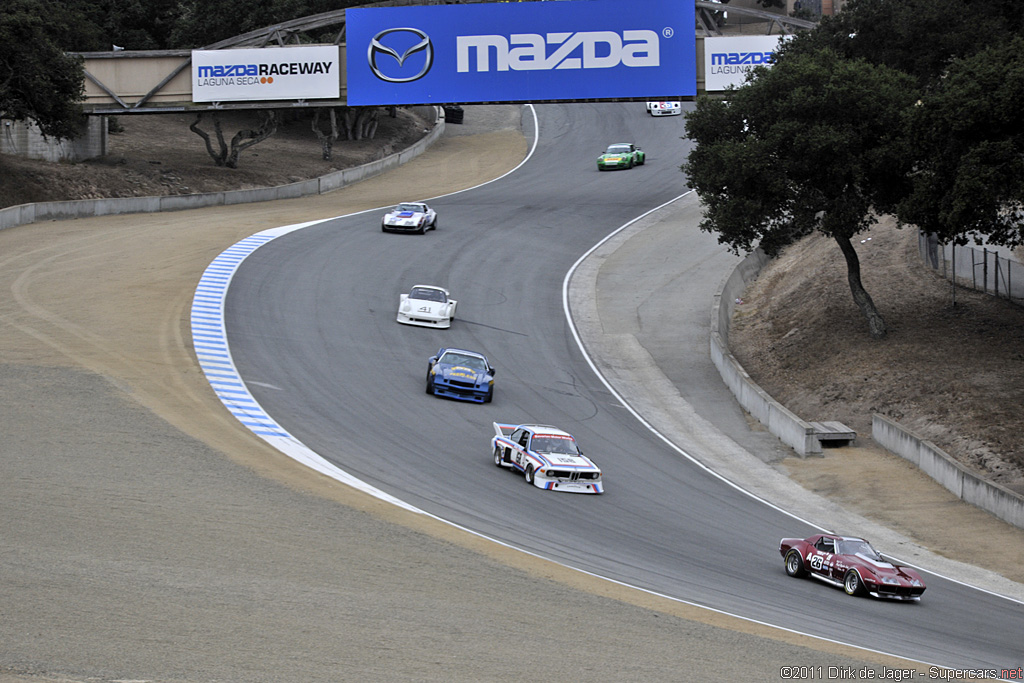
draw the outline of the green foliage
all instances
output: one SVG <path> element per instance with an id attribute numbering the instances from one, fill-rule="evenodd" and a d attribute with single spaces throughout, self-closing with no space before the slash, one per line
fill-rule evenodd
<path id="1" fill-rule="evenodd" d="M 689 187 L 697 191 L 706 209 L 701 226 L 737 251 L 748 251 L 757 243 L 774 251 L 796 236 L 815 230 L 846 240 L 871 225 L 871 210 L 893 206 L 906 182 L 907 162 L 899 135 L 902 112 L 917 99 L 911 78 L 886 67 L 843 58 L 829 49 L 783 58 L 770 69 L 760 69 L 751 83 L 730 93 L 727 101 L 702 98 L 687 119 L 686 134 L 698 144 L 683 167 Z"/>
<path id="2" fill-rule="evenodd" d="M 967 56 L 1008 36 L 1013 31 L 1012 22 L 1007 16 L 1021 16 L 1019 0 L 1008 0 L 1016 6 L 1016 15 L 1007 7 L 1006 16 L 997 9 L 1003 0 L 980 2 L 976 0 L 850 0 L 838 15 L 822 18 L 818 28 L 784 48 L 783 52 L 814 51 L 829 47 L 846 59 L 862 59 L 894 68 L 914 76 L 922 86 L 939 77 L 953 59 Z"/>
<path id="3" fill-rule="evenodd" d="M 779 47 L 774 68 L 756 70 L 743 87 L 727 94 L 728 101 L 701 100 L 687 119 L 687 133 L 699 144 L 682 167 L 706 208 L 702 229 L 719 233 L 719 240 L 742 252 L 759 244 L 769 255 L 814 229 L 834 238 L 844 253 L 853 297 L 868 319 L 872 336 L 884 336 L 884 324 L 859 281 L 859 261 L 850 239 L 870 224 L 875 213 L 894 213 L 902 224 L 913 224 L 945 241 L 964 243 L 972 235 L 1006 247 L 1024 245 L 1024 134 L 1019 123 L 1024 100 L 1024 17 L 1019 0 L 850 0 L 842 12 Z"/>
<path id="4" fill-rule="evenodd" d="M 65 50 L 78 52 L 99 51 L 109 51 L 115 45 L 131 50 L 167 49 L 172 47 L 169 42 L 170 33 L 180 14 L 179 0 L 64 0 L 60 2 L 59 13 L 61 21 L 51 23 L 51 34 L 55 42 Z"/>
<path id="5" fill-rule="evenodd" d="M 1020 127 L 1021 109 L 1024 104 L 1024 38 L 1018 37 L 952 63 L 947 73 L 908 115 L 908 135 L 920 161 L 912 177 L 913 191 L 900 202 L 897 216 L 902 220 L 937 234 L 942 241 L 966 242 L 967 234 L 985 235 L 988 242 L 1010 246 L 1024 245 L 1021 227 L 1024 223 L 1024 130 Z"/>
<path id="6" fill-rule="evenodd" d="M 196 48 L 211 45 L 220 41 L 255 30 L 290 20 L 365 3 L 361 0 L 180 0 L 181 13 L 179 22 L 172 33 L 171 40 L 176 48 Z"/>
<path id="7" fill-rule="evenodd" d="M 9 0 L 0 16 L 0 117 L 15 120 L 32 119 L 46 137 L 73 138 L 79 131 L 82 122 L 80 104 L 84 90 L 84 74 L 81 60 L 65 53 L 52 38 L 52 18 L 60 15 L 57 6 L 46 0 Z"/>

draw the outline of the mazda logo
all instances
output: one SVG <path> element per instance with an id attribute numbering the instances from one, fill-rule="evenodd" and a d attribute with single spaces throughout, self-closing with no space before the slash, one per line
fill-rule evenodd
<path id="1" fill-rule="evenodd" d="M 372 38 L 368 50 L 368 62 L 371 70 L 375 76 L 384 81 L 392 83 L 405 83 L 417 80 L 425 76 L 432 66 L 434 56 L 431 40 L 423 31 L 411 28 L 393 28 L 382 31 Z M 406 60 L 411 56 L 421 52 L 425 52 L 425 59 L 421 69 L 415 75 L 398 77 L 387 75 L 383 73 L 378 62 L 381 55 L 387 55 L 395 60 L 400 71 Z M 411 34 L 417 42 L 400 54 L 396 49 L 384 45 L 382 41 L 388 36 L 397 33 Z"/>

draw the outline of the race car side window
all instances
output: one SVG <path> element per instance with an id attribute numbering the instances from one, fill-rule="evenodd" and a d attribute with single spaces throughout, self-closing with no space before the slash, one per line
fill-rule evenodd
<path id="1" fill-rule="evenodd" d="M 823 537 L 815 543 L 815 548 L 820 551 L 830 553 L 834 553 L 834 541 L 830 538 Z"/>
<path id="2" fill-rule="evenodd" d="M 526 449 L 529 438 L 529 434 L 530 433 L 523 429 L 517 441 L 518 444 Z"/>
<path id="3" fill-rule="evenodd" d="M 525 445 L 524 441 L 527 436 L 525 430 L 521 429 L 517 429 L 511 434 L 510 439 L 513 443 L 516 443 L 521 445 Z"/>

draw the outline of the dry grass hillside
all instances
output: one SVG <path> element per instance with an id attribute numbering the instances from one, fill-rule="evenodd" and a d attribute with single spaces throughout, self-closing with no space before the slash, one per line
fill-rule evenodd
<path id="1" fill-rule="evenodd" d="M 953 306 L 951 285 L 920 261 L 914 230 L 897 230 L 888 218 L 860 237 L 857 247 L 864 283 L 890 328 L 884 340 L 871 340 L 864 320 L 853 301 L 846 278 L 846 265 L 835 242 L 815 235 L 792 246 L 766 267 L 744 295 L 729 336 L 732 350 L 757 383 L 795 413 L 813 420 L 841 420 L 862 435 L 871 434 L 871 414 L 880 413 L 897 421 L 991 479 L 1024 494 L 1024 307 L 959 287 Z"/>

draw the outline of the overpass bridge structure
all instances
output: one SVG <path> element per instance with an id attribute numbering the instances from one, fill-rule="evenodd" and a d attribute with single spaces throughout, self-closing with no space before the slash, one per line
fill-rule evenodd
<path id="1" fill-rule="evenodd" d="M 276 24 L 203 47 L 207 50 L 324 44 L 338 45 L 340 49 L 340 94 L 338 99 L 212 102 L 194 102 L 192 98 L 191 50 L 89 52 L 79 53 L 84 59 L 86 81 L 83 108 L 88 115 L 118 115 L 240 109 L 251 110 L 347 106 L 345 50 L 345 10 L 341 9 Z M 703 37 L 723 34 L 722 18 L 722 13 L 727 10 L 731 24 L 757 26 L 765 33 L 789 34 L 796 30 L 813 28 L 813 22 L 755 8 L 728 5 L 702 0 L 695 0 L 696 18 L 698 91 L 703 90 Z M 445 4 L 454 4 L 443 0 L 391 0 L 360 7 Z M 462 0 L 467 3 L 481 0 Z"/>
<path id="2" fill-rule="evenodd" d="M 7 122 L 0 137 L 0 152 L 52 161 L 75 161 L 104 156 L 107 150 L 107 116 L 211 112 L 233 110 L 278 110 L 346 107 L 348 99 L 346 76 L 346 10 L 342 9 L 283 22 L 202 47 L 201 50 L 217 50 L 318 45 L 337 45 L 339 49 L 339 96 L 333 99 L 255 100 L 214 102 L 196 102 L 193 97 L 192 50 L 81 52 L 85 76 L 83 110 L 87 115 L 87 122 L 80 136 L 72 140 L 45 139 L 30 122 Z M 708 0 L 695 0 L 697 92 L 704 92 L 704 38 L 725 35 L 790 34 L 797 30 L 814 28 L 815 23 L 755 7 L 755 0 L 734 0 L 729 4 Z M 494 0 L 385 0 L 359 7 L 464 4 Z M 497 98 L 493 103 L 508 102 Z M 728 23 L 723 22 L 727 11 Z"/>

